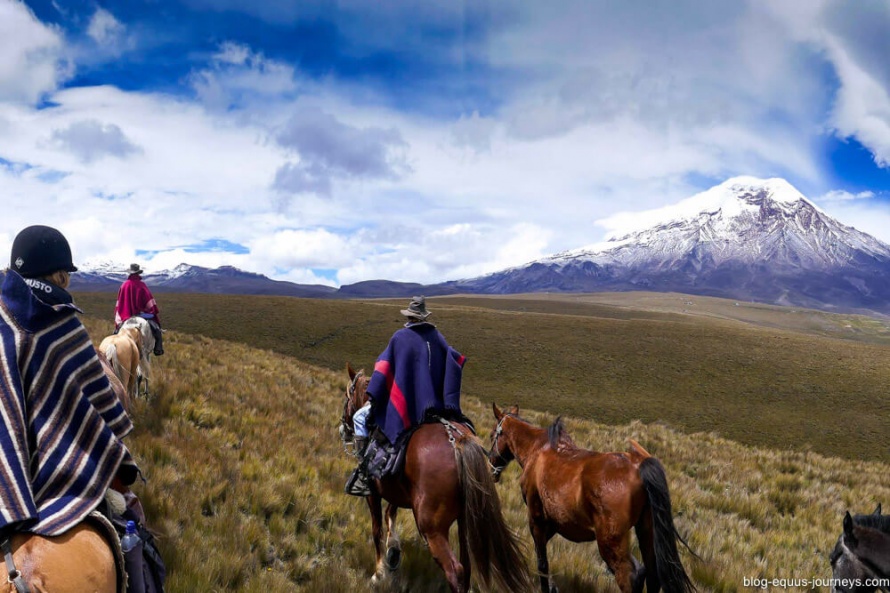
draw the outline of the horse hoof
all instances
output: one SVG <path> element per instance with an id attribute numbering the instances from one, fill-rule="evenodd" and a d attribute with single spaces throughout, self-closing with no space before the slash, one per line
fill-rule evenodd
<path id="1" fill-rule="evenodd" d="M 386 555 L 386 563 L 388 570 L 395 571 L 399 569 L 401 562 L 401 549 L 393 547 L 388 549 Z"/>

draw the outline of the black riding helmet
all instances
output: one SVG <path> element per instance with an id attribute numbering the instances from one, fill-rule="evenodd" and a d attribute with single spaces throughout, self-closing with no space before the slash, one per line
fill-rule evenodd
<path id="1" fill-rule="evenodd" d="M 73 264 L 71 250 L 68 242 L 61 232 L 54 228 L 41 225 L 33 225 L 22 230 L 16 237 L 13 243 L 10 259 L 10 269 L 14 270 L 24 277 L 33 278 L 47 275 L 62 270 L 73 273 L 78 270 Z"/>

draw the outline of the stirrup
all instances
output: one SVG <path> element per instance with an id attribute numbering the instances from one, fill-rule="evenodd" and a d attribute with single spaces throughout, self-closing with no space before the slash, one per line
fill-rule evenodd
<path id="1" fill-rule="evenodd" d="M 354 496 L 365 497 L 370 496 L 372 492 L 364 474 L 360 468 L 357 468 L 350 477 L 345 487 L 345 493 Z"/>

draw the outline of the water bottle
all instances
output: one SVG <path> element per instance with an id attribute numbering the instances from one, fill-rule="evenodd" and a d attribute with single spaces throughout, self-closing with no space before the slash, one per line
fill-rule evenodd
<path id="1" fill-rule="evenodd" d="M 143 569 L 143 543 L 137 532 L 135 522 L 131 520 L 126 523 L 126 533 L 121 539 L 121 547 L 124 554 L 125 564 L 125 568 L 127 575 L 127 589 L 128 593 L 145 593 L 145 587 Z"/>

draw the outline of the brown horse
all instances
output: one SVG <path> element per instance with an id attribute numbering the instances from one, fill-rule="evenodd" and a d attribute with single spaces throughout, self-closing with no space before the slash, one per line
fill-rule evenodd
<path id="1" fill-rule="evenodd" d="M 494 403 L 492 407 L 497 424 L 492 432 L 492 445 L 489 459 L 497 481 L 502 471 L 514 457 L 522 468 L 520 483 L 528 512 L 528 520 L 537 555 L 542 593 L 554 593 L 558 590 L 550 578 L 546 545 L 556 533 L 573 542 L 597 541 L 600 554 L 615 577 L 621 591 L 639 593 L 646 583 L 649 593 L 657 593 L 662 586 L 669 593 L 694 591 L 693 586 L 680 561 L 676 541 L 685 543 L 674 527 L 669 493 L 664 469 L 660 463 L 632 439 L 628 453 L 597 453 L 577 447 L 565 432 L 560 418 L 548 429 L 536 427 L 519 417 L 519 409 L 515 406 L 503 413 Z M 635 528 L 643 559 L 644 567 L 630 553 L 630 528 Z"/>
<path id="2" fill-rule="evenodd" d="M 877 590 L 890 591 L 890 516 L 881 514 L 880 504 L 876 511 L 870 515 L 858 515 L 852 516 L 848 511 L 843 520 L 843 529 L 829 558 L 833 573 L 833 591 L 840 593 L 865 593 Z"/>
<path id="3" fill-rule="evenodd" d="M 401 554 L 398 537 L 394 530 L 397 508 L 411 509 L 419 532 L 445 576 L 451 591 L 465 593 L 470 589 L 472 563 L 486 588 L 494 587 L 507 593 L 531 590 L 531 579 L 518 540 L 504 522 L 496 489 L 491 475 L 485 450 L 467 426 L 453 422 L 448 425 L 438 423 L 421 425 L 408 442 L 404 469 L 401 474 L 374 481 L 373 494 L 366 498 L 372 517 L 372 529 L 377 561 L 373 582 L 384 579 L 397 569 Z M 346 442 L 354 430 L 352 416 L 368 399 L 366 391 L 369 380 L 362 371 L 356 372 L 347 364 L 350 381 L 346 393 L 341 421 L 341 434 Z M 382 500 L 387 500 L 387 553 L 384 561 L 382 542 Z M 457 521 L 460 559 L 456 558 L 449 544 L 449 530 Z"/>
<path id="4" fill-rule="evenodd" d="M 126 392 L 131 399 L 136 397 L 137 381 L 137 374 L 141 356 L 141 347 L 142 341 L 137 328 L 123 328 L 116 334 L 108 336 L 103 339 L 98 350 L 105 354 L 113 369 L 115 374 L 125 386 Z"/>
<path id="5" fill-rule="evenodd" d="M 124 593 L 125 589 L 120 551 L 111 548 L 106 537 L 116 537 L 109 523 L 106 530 L 88 519 L 61 535 L 50 538 L 32 534 L 18 533 L 13 535 L 11 542 L 15 567 L 21 574 L 21 579 L 32 593 Z M 10 581 L 0 592 L 16 593 L 16 587 Z"/>

